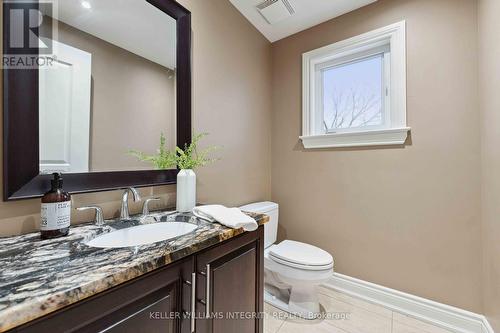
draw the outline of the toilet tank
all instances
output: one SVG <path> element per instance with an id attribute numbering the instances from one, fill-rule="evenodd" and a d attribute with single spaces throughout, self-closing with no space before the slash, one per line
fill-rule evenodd
<path id="1" fill-rule="evenodd" d="M 255 213 L 268 215 L 270 218 L 269 222 L 264 225 L 264 238 L 265 248 L 269 247 L 275 243 L 277 239 L 278 219 L 279 211 L 279 207 L 277 203 L 269 202 L 259 202 L 250 204 L 240 207 L 241 210 L 244 211 Z"/>

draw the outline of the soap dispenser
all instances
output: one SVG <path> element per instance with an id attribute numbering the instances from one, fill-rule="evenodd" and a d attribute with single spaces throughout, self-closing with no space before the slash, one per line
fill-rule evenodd
<path id="1" fill-rule="evenodd" d="M 63 180 L 60 173 L 54 173 L 51 182 L 51 189 L 42 197 L 41 204 L 41 219 L 40 230 L 42 239 L 48 239 L 67 236 L 69 232 L 71 213 L 71 198 L 70 194 L 64 191 L 62 187 L 63 185 Z"/>

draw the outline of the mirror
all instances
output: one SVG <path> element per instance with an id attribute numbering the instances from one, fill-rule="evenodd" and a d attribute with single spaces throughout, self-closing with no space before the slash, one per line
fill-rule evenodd
<path id="1" fill-rule="evenodd" d="M 122 0 L 118 6 L 115 0 L 96 0 L 92 1 L 66 0 L 58 2 L 58 8 L 50 13 L 44 13 L 40 39 L 45 44 L 51 43 L 53 51 L 52 61 L 39 68 L 39 122 L 40 172 L 44 174 L 56 172 L 72 173 L 147 170 L 155 167 L 143 158 L 142 154 L 153 155 L 159 147 L 161 136 L 165 138 L 166 148 L 173 149 L 176 144 L 176 109 L 175 105 L 176 73 L 176 20 L 146 1 Z M 155 38 L 160 30 L 163 38 Z"/>
<path id="2" fill-rule="evenodd" d="M 39 197 L 50 188 L 50 173 L 59 172 L 64 173 L 65 189 L 73 194 L 134 187 L 176 184 L 177 170 L 174 165 L 154 165 L 147 156 L 156 155 L 163 141 L 165 150 L 191 143 L 191 13 L 175 0 L 80 0 L 15 2 L 3 0 L 3 55 L 13 65 L 3 70 L 4 125 L 3 140 L 4 167 L 3 171 L 4 201 Z"/>

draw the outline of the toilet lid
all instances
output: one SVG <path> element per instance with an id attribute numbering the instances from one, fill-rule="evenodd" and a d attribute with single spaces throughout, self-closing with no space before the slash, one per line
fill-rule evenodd
<path id="1" fill-rule="evenodd" d="M 290 240 L 286 240 L 272 247 L 269 252 L 269 255 L 281 263 L 290 263 L 290 266 L 301 266 L 315 268 L 329 268 L 333 266 L 333 257 L 327 252 L 319 248 L 312 245 Z"/>

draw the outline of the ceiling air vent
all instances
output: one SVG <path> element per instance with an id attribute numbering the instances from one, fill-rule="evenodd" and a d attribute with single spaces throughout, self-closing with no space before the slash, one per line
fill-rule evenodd
<path id="1" fill-rule="evenodd" d="M 256 6 L 261 15 L 265 18 L 268 23 L 272 25 L 284 20 L 289 17 L 293 15 L 295 11 L 291 4 L 288 0 L 268 0 Z"/>

